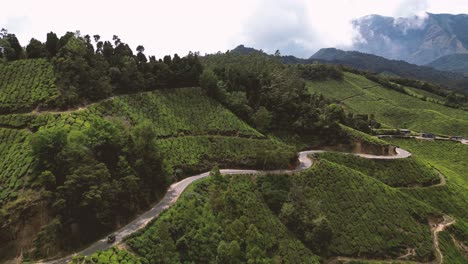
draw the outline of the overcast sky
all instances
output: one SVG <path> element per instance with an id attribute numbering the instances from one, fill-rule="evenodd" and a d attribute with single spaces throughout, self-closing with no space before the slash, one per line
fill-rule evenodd
<path id="1" fill-rule="evenodd" d="M 141 0 L 137 1 L 117 0 L 84 0 L 76 1 L 52 0 L 15 0 L 1 3 L 0 16 L 0 26 L 17 35 L 24 47 L 32 37 L 45 41 L 46 32 L 53 31 L 60 35 L 68 31 L 80 30 L 84 34 L 99 34 L 106 39 L 111 39 L 114 33 L 133 48 L 140 44 L 144 45 L 147 55 L 161 56 L 176 53 L 183 56 L 189 51 L 199 51 L 203 54 L 232 49 L 240 43 L 273 53 L 277 48 L 284 54 L 308 57 L 321 47 L 342 47 L 350 44 L 353 36 L 353 31 L 350 23 L 352 19 L 372 14 L 401 17 L 431 13 L 468 13 L 468 0 L 242 0 Z"/>

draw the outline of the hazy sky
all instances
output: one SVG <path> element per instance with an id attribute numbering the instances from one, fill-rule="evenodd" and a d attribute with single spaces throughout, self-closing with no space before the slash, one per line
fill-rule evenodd
<path id="1" fill-rule="evenodd" d="M 53 31 L 60 35 L 68 31 L 80 30 L 84 34 L 99 34 L 106 39 L 111 39 L 114 33 L 133 48 L 142 43 L 146 49 L 146 54 L 160 57 L 166 54 L 178 53 L 183 56 L 189 51 L 199 51 L 203 54 L 232 49 L 240 43 L 273 53 L 277 48 L 284 54 L 291 54 L 304 57 L 310 56 L 318 49 L 324 47 L 343 46 L 350 45 L 353 33 L 350 23 L 352 19 L 371 14 L 404 17 L 426 12 L 437 13 L 468 13 L 468 0 L 269 0 L 144 0 L 134 1 L 112 0 L 84 0 L 76 1 L 52 0 L 15 0 L 1 3 L 0 12 L 0 27 L 4 27 L 18 36 L 24 47 L 32 37 L 45 41 L 46 32 Z"/>

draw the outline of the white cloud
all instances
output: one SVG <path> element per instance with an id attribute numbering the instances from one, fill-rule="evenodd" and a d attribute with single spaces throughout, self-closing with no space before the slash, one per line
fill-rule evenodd
<path id="1" fill-rule="evenodd" d="M 197 1 L 185 0 L 149 0 L 131 1 L 103 0 L 99 1 L 89 0 L 74 1 L 52 0 L 17 0 L 3 2 L 0 13 L 0 27 L 5 27 L 18 35 L 22 44 L 26 45 L 31 37 L 45 41 L 46 32 L 53 31 L 61 35 L 68 31 L 80 30 L 85 34 L 100 34 L 103 38 L 110 39 L 114 33 L 133 47 L 141 43 L 145 46 L 147 54 L 154 54 L 158 56 L 175 53 L 185 54 L 189 51 L 213 52 L 228 50 L 241 43 L 251 44 L 272 52 L 278 48 L 285 54 L 308 56 L 321 47 L 335 46 L 339 47 L 350 45 L 354 33 L 350 24 L 350 20 L 370 14 L 377 14 L 389 16 L 409 16 L 427 11 L 434 13 L 468 13 L 468 0 L 396 0 L 392 1 L 376 0 L 278 0 L 274 1 L 258 0 L 201 0 Z"/>

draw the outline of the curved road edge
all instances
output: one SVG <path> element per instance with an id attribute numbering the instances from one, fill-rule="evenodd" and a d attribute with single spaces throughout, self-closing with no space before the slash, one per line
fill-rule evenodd
<path id="1" fill-rule="evenodd" d="M 87 248 L 83 250 L 60 259 L 47 261 L 40 261 L 36 263 L 51 264 L 67 263 L 76 255 L 88 256 L 98 251 L 105 250 L 121 242 L 127 236 L 143 228 L 152 220 L 160 215 L 165 210 L 172 206 L 178 199 L 183 192 L 189 185 L 198 180 L 209 176 L 211 172 L 205 172 L 197 175 L 188 177 L 171 185 L 162 200 L 160 200 L 157 204 L 147 211 L 139 216 L 128 224 L 114 232 L 116 239 L 113 244 L 107 244 L 107 237 L 99 240 Z M 227 169 L 221 169 L 220 171 L 222 175 L 243 174 L 291 174 L 300 172 L 310 168 L 313 164 L 313 160 L 309 156 L 313 154 L 328 152 L 331 151 L 317 150 L 310 150 L 308 151 L 303 151 L 298 153 L 299 164 L 295 170 L 273 170 L 269 171 L 257 170 Z M 395 148 L 397 155 L 387 156 L 365 154 L 343 153 L 345 154 L 354 155 L 369 159 L 402 159 L 410 157 L 412 153 L 400 148 Z M 336 152 L 340 153 L 344 152 Z"/>

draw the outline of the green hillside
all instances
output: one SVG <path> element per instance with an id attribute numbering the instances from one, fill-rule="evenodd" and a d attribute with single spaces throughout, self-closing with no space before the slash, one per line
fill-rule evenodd
<path id="1" fill-rule="evenodd" d="M 15 199 L 19 196 L 18 191 L 24 187 L 27 183 L 25 177 L 30 171 L 32 162 L 30 140 L 31 133 L 25 130 L 5 129 L 0 127 L 0 206 L 5 201 L 11 199 Z"/>
<path id="2" fill-rule="evenodd" d="M 143 263 L 151 263 L 155 259 L 163 259 L 173 263 L 194 262 L 221 262 L 224 256 L 244 262 L 253 259 L 274 260 L 285 263 L 304 263 L 300 259 L 305 257 L 312 258 L 310 251 L 327 259 L 342 256 L 377 259 L 389 258 L 394 259 L 404 254 L 408 248 L 416 250 L 415 260 L 427 261 L 433 258 L 432 240 L 427 220 L 427 216 L 438 213 L 417 200 L 366 175 L 340 165 L 321 159 L 311 170 L 292 176 L 273 175 L 257 176 L 213 176 L 191 186 L 177 203 L 142 231 L 136 233 L 125 241 L 130 248 Z M 101 254 L 106 255 L 113 250 L 109 250 L 104 253 L 96 253 L 96 257 Z M 257 244 L 248 244 L 255 240 Z"/>
<path id="3" fill-rule="evenodd" d="M 218 162 L 222 165 L 241 166 L 256 166 L 257 154 L 263 150 L 285 150 L 287 146 L 275 140 L 269 139 L 249 126 L 215 101 L 204 95 L 199 88 L 181 88 L 176 89 L 124 96 L 118 96 L 90 106 L 82 110 L 60 112 L 42 112 L 31 114 L 0 115 L 0 127 L 8 127 L 12 129 L 0 129 L 2 137 L 2 146 L 5 150 L 0 153 L 6 157 L 2 159 L 2 181 L 8 178 L 11 183 L 4 186 L 19 184 L 18 179 L 25 175 L 32 159 L 27 140 L 33 131 L 58 127 L 62 128 L 66 131 L 83 130 L 89 128 L 94 120 L 117 120 L 130 127 L 146 122 L 150 122 L 156 132 L 157 144 L 162 154 L 168 158 L 168 163 L 172 165 L 182 165 L 186 168 L 199 165 L 199 169 L 205 169 L 214 162 Z M 288 158 L 282 166 L 287 166 Z M 290 153 L 294 153 L 293 149 L 289 149 Z"/>
<path id="4" fill-rule="evenodd" d="M 357 156 L 335 153 L 325 153 L 317 155 L 318 157 L 353 169 L 375 178 L 392 187 L 405 187 L 428 186 L 434 185 L 440 182 L 439 174 L 433 169 L 427 165 L 412 157 L 406 159 L 384 160 L 373 160 L 362 158 Z"/>
<path id="5" fill-rule="evenodd" d="M 462 242 L 466 245 L 468 242 L 468 209 L 466 205 L 468 204 L 468 175 L 466 170 L 468 163 L 466 158 L 468 155 L 468 147 L 459 143 L 444 141 L 431 141 L 391 139 L 390 142 L 398 145 L 412 152 L 415 157 L 433 166 L 441 172 L 446 178 L 446 185 L 430 188 L 423 188 L 407 190 L 402 190 L 414 197 L 446 213 L 456 217 L 457 222 L 449 228 L 449 233 L 455 236 L 457 240 Z M 442 235 L 442 251 L 454 256 L 447 258 L 450 259 L 454 258 L 453 263 L 459 263 L 460 259 L 459 249 L 457 252 L 446 235 Z M 447 261 L 446 263 L 452 263 Z"/>
<path id="6" fill-rule="evenodd" d="M 55 74 L 52 65 L 44 59 L 36 59 L 32 60 L 22 60 L 5 63 L 0 63 L 0 114 L 9 113 L 13 113 L 19 111 L 29 111 L 36 107 L 39 103 L 48 103 L 58 96 L 58 92 L 55 86 Z"/>
<path id="7" fill-rule="evenodd" d="M 393 90 L 387 89 L 378 84 L 373 82 L 362 76 L 346 72 L 345 77 L 343 81 L 330 80 L 324 81 L 308 81 L 309 91 L 322 93 L 326 97 L 338 101 L 350 111 L 355 114 L 360 114 L 375 115 L 375 119 L 380 122 L 384 126 L 398 128 L 408 128 L 412 130 L 422 132 L 427 131 L 444 135 L 468 135 L 468 116 L 466 111 L 452 108 L 431 102 L 426 101 Z"/>
<path id="8" fill-rule="evenodd" d="M 437 86 L 409 79 L 386 79 L 346 67 L 320 64 L 300 65 L 284 65 L 279 54 L 271 56 L 248 49 L 202 56 L 192 52 L 182 57 L 176 54 L 159 58 L 144 55 L 145 49 L 141 44 L 135 51 L 117 36 L 107 42 L 99 37 L 69 32 L 59 38 L 54 32 L 47 33 L 46 43 L 33 39 L 25 49 L 14 35 L 3 29 L 0 33 L 0 55 L 0 262 L 17 261 L 29 262 L 59 258 L 80 250 L 129 223 L 161 200 L 168 201 L 165 195 L 171 185 L 189 177 L 212 169 L 212 175 L 189 186 L 175 203 L 142 229 L 126 238 L 116 246 L 87 257 L 75 256 L 75 263 L 323 263 L 341 258 L 359 261 L 377 261 L 402 258 L 406 261 L 431 262 L 435 256 L 430 224 L 444 214 L 457 221 L 441 234 L 441 248 L 448 261 L 461 262 L 464 254 L 457 247 L 457 241 L 468 244 L 468 178 L 466 173 L 468 149 L 460 143 L 393 139 L 383 140 L 370 135 L 373 128 L 406 128 L 446 135 L 468 135 L 468 116 L 464 110 L 467 98 Z M 414 155 L 408 159 L 373 160 L 337 153 L 326 153 L 314 156 L 312 168 L 296 173 L 287 173 L 221 176 L 217 168 L 272 170 L 297 168 L 299 150 L 320 149 L 379 155 L 394 155 L 391 144 L 409 150 Z M 178 192 L 185 181 L 174 185 Z M 171 191 L 167 198 L 175 199 Z"/>
<path id="9" fill-rule="evenodd" d="M 0 202 L 2 219 L 14 222 L 23 207 L 33 205 L 35 199 L 45 197 L 55 204 L 65 193 L 53 186 L 60 183 L 59 175 L 52 183 L 46 178 L 50 170 L 55 175 L 65 174 L 68 179 L 79 173 L 88 174 L 86 181 L 79 189 L 69 190 L 70 195 L 75 191 L 86 193 L 92 188 L 91 173 L 101 174 L 96 179 L 104 192 L 108 192 L 108 188 L 114 188 L 114 192 L 124 192 L 114 197 L 101 194 L 101 200 L 111 199 L 106 203 L 93 205 L 103 211 L 109 210 L 113 211 L 113 220 L 99 223 L 99 218 L 93 225 L 86 221 L 86 229 L 96 231 L 92 236 L 83 236 L 80 240 L 66 239 L 74 242 L 72 247 L 78 246 L 111 228 L 114 220 L 129 221 L 134 214 L 146 208 L 163 193 L 170 182 L 195 173 L 208 170 L 216 163 L 223 167 L 236 168 L 287 168 L 291 159 L 295 156 L 295 149 L 259 133 L 214 100 L 204 95 L 200 88 L 181 88 L 114 97 L 91 105 L 85 108 L 60 112 L 48 111 L 23 114 L 0 115 L 0 132 L 1 140 L 0 167 Z M 145 171 L 149 170 L 149 176 L 160 173 L 157 168 L 139 168 L 143 166 L 153 166 L 154 161 L 149 160 L 140 165 L 136 159 L 143 154 L 134 151 L 139 136 L 150 137 L 154 132 L 154 148 L 163 162 L 164 177 L 152 182 L 157 186 L 149 195 L 147 188 L 127 198 L 125 189 L 120 189 L 120 184 L 128 185 L 130 178 L 123 177 L 121 173 L 147 175 Z M 55 248 L 48 254 L 55 254 L 59 248 L 53 234 L 48 231 L 38 242 L 38 256 L 46 256 L 47 248 Z M 75 198 L 64 196 L 72 215 L 80 216 L 81 204 L 72 205 Z M 37 156 L 38 151 L 32 151 L 39 141 L 43 141 L 47 150 L 43 156 Z M 0 256 L 8 255 L 5 248 L 0 248 Z M 94 217 L 93 209 L 88 206 L 86 210 Z M 151 145 L 151 140 L 146 140 L 142 146 Z M 65 224 L 57 230 L 67 230 Z M 137 205 L 132 205 L 131 200 L 139 201 Z M 59 155 L 53 152 L 62 147 Z M 67 180 L 62 188 L 69 188 Z M 103 152 L 108 147 L 113 153 Z M 81 160 L 87 160 L 86 167 Z M 145 159 L 152 158 L 143 156 L 141 162 Z M 68 213 L 60 217 L 70 217 Z M 118 199 L 124 199 L 119 204 Z"/>
<path id="10" fill-rule="evenodd" d="M 468 256 L 467 254 L 463 255 L 454 243 L 452 239 L 452 238 L 448 232 L 441 232 L 439 235 L 440 243 L 441 247 L 441 251 L 444 257 L 444 263 L 457 264 L 463 264 L 468 262 Z"/>
<path id="11" fill-rule="evenodd" d="M 113 119 L 118 120 L 129 126 L 133 126 L 146 122 L 152 124 L 158 140 L 157 145 L 171 167 L 176 166 L 185 168 L 189 172 L 205 170 L 209 170 L 215 161 L 224 166 L 252 167 L 257 165 L 258 156 L 263 150 L 276 151 L 276 153 L 288 153 L 289 156 L 282 161 L 282 167 L 287 167 L 287 163 L 295 151 L 284 144 L 266 137 L 251 127 L 217 102 L 203 94 L 200 88 L 177 88 L 179 89 L 164 90 L 124 96 L 118 96 L 92 105 L 86 109 L 61 113 L 55 112 L 42 112 L 31 114 L 0 115 L 0 127 L 27 128 L 35 132 L 41 128 L 63 127 L 66 131 L 87 129 L 93 120 L 102 119 Z"/>
<path id="12" fill-rule="evenodd" d="M 271 212 L 261 198 L 255 194 L 255 187 L 250 177 L 241 176 L 230 178 L 221 178 L 220 182 L 216 182 L 216 179 L 204 181 L 196 184 L 184 193 L 182 200 L 166 212 L 149 227 L 142 232 L 131 237 L 128 242 L 131 249 L 148 262 L 157 259 L 171 260 L 175 263 L 187 262 L 206 263 L 216 261 L 220 263 L 232 263 L 252 261 L 260 262 L 276 260 L 283 262 L 319 263 L 318 258 L 287 230 L 285 226 Z"/>
<path id="13" fill-rule="evenodd" d="M 419 259 L 426 259 L 431 258 L 432 252 L 431 238 L 426 218 L 431 210 L 415 199 L 411 199 L 400 191 L 389 187 L 379 181 L 338 164 L 321 160 L 319 164 L 315 166 L 310 170 L 296 177 L 292 177 L 293 185 L 300 186 L 305 186 L 307 198 L 318 203 L 324 215 L 328 220 L 333 231 L 333 237 L 328 248 L 330 256 L 346 256 L 382 258 L 386 256 L 392 258 L 402 255 L 406 248 L 415 248 Z"/>
<path id="14" fill-rule="evenodd" d="M 432 188 L 422 188 L 407 190 L 404 191 L 420 200 L 424 201 L 428 204 L 439 209 L 445 213 L 459 218 L 464 221 L 468 221 L 468 187 L 468 177 L 467 170 L 468 162 L 466 158 L 468 155 L 468 146 L 456 142 L 442 141 L 409 140 L 399 139 L 388 139 L 388 141 L 412 152 L 414 157 L 432 166 L 441 172 L 446 178 L 446 185 Z"/>

